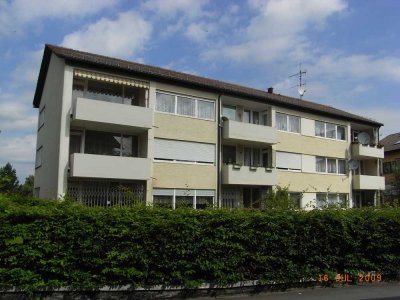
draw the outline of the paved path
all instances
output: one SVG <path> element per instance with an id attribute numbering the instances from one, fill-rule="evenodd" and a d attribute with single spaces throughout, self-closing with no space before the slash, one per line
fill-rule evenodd
<path id="1" fill-rule="evenodd" d="M 366 299 L 373 300 L 400 300 L 400 282 L 384 283 L 375 283 L 353 286 L 339 286 L 332 288 L 321 288 L 295 289 L 284 292 L 265 292 L 253 295 L 246 294 L 225 296 L 218 296 L 214 298 L 215 299 L 228 300 L 268 300 L 272 299 L 283 300 L 312 300 L 316 299 L 329 300 L 362 300 Z M 212 297 L 201 297 L 195 299 L 198 300 L 213 299 Z"/>

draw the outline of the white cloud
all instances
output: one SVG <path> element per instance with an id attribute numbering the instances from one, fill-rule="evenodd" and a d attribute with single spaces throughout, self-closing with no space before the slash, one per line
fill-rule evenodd
<path id="1" fill-rule="evenodd" d="M 216 48 L 203 52 L 204 59 L 218 59 L 223 58 L 238 61 L 244 61 L 252 63 L 267 63 L 281 58 L 297 60 L 307 55 L 310 50 L 310 42 L 307 36 L 307 30 L 311 28 L 321 28 L 328 17 L 346 9 L 346 3 L 342 0 L 310 0 L 306 1 L 300 0 L 276 0 L 264 1 L 254 0 L 249 2 L 249 6 L 257 13 L 255 17 L 251 19 L 248 26 L 242 29 L 238 35 L 238 41 L 235 43 L 233 38 Z"/>
<path id="2" fill-rule="evenodd" d="M 384 108 L 386 107 L 371 107 L 369 108 L 358 108 L 357 111 L 353 108 L 352 111 L 354 113 L 366 117 L 384 124 L 384 125 L 380 130 L 381 139 L 389 134 L 399 132 L 398 122 L 399 116 L 399 108 L 390 107 Z"/>
<path id="3" fill-rule="evenodd" d="M 17 31 L 23 29 L 27 25 L 36 20 L 47 18 L 60 18 L 83 17 L 93 15 L 101 11 L 114 5 L 118 1 L 114 0 L 87 0 L 83 1 L 79 0 L 54 0 L 50 1 L 46 0 L 37 0 L 33 1 L 29 0 L 16 0 L 12 1 L 0 1 L 0 35 L 12 35 Z"/>
<path id="4" fill-rule="evenodd" d="M 31 134 L 19 137 L 5 137 L 2 132 L 0 135 L 0 161 L 19 162 L 28 162 L 33 163 L 35 156 L 36 138 L 36 134 Z"/>
<path id="5" fill-rule="evenodd" d="M 144 49 L 149 39 L 152 32 L 152 25 L 138 14 L 132 11 L 120 13 L 115 20 L 103 18 L 81 30 L 72 33 L 65 36 L 62 45 L 68 47 L 81 50 L 119 57 L 129 57 Z"/>
<path id="6" fill-rule="evenodd" d="M 146 10 L 155 12 L 158 16 L 167 18 L 172 19 L 176 17 L 178 13 L 183 13 L 187 18 L 192 19 L 198 18 L 205 15 L 204 6 L 208 4 L 209 0 L 151 0 L 143 3 L 142 7 Z"/>
<path id="7" fill-rule="evenodd" d="M 19 86 L 25 84 L 36 84 L 38 77 L 41 62 L 43 54 L 43 49 L 41 48 L 40 50 L 24 53 L 24 57 L 21 61 L 16 67 L 12 73 L 13 85 Z"/>
<path id="8" fill-rule="evenodd" d="M 210 23 L 205 23 L 202 22 L 198 23 L 190 23 L 185 32 L 185 36 L 189 39 L 195 42 L 200 43 L 205 42 L 208 36 L 213 33 L 213 32 L 215 28 L 214 24 Z"/>

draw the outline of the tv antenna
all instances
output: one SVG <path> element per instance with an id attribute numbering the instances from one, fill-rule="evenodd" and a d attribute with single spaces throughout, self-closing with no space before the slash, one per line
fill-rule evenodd
<path id="1" fill-rule="evenodd" d="M 305 78 L 303 81 L 303 77 L 305 77 L 307 71 L 306 70 L 302 70 L 301 67 L 302 64 L 300 62 L 300 67 L 299 72 L 288 77 L 290 78 L 295 76 L 299 78 L 299 84 L 292 87 L 298 87 L 298 92 L 300 96 L 300 98 L 301 100 L 306 91 L 306 83 Z"/>

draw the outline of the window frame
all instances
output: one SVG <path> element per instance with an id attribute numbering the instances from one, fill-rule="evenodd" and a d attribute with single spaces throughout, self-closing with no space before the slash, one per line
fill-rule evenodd
<path id="1" fill-rule="evenodd" d="M 315 156 L 315 172 L 320 174 L 339 175 L 346 175 L 346 159 L 327 157 L 319 156 Z M 325 169 L 324 171 L 318 171 L 317 168 L 317 159 L 324 159 L 325 165 L 324 163 Z M 330 172 L 329 169 L 328 164 L 328 160 L 335 160 L 335 172 Z M 339 162 L 340 162 L 343 161 L 345 169 L 344 168 L 344 173 L 339 173 Z"/>
<path id="2" fill-rule="evenodd" d="M 293 114 L 289 114 L 280 112 L 276 112 L 275 115 L 275 127 L 277 130 L 295 134 L 301 134 L 301 117 Z M 286 117 L 286 129 L 279 129 L 277 125 L 278 124 L 276 120 L 277 120 L 277 115 L 279 114 L 285 117 Z M 291 118 L 295 118 L 298 119 L 298 132 L 296 131 L 292 131 L 290 130 L 291 126 L 291 122 L 290 120 Z"/>
<path id="3" fill-rule="evenodd" d="M 181 117 L 185 117 L 195 119 L 211 121 L 215 122 L 216 118 L 216 101 L 208 99 L 190 96 L 191 95 L 177 94 L 161 90 L 157 90 L 156 93 L 156 99 L 155 112 L 160 113 L 179 116 Z M 174 98 L 174 113 L 161 111 L 157 110 L 157 94 L 163 94 L 171 96 L 175 97 Z M 190 99 L 194 101 L 195 101 L 195 109 L 194 116 L 186 115 L 178 113 L 178 97 Z M 211 119 L 207 118 L 199 117 L 198 108 L 198 101 L 209 102 L 213 104 L 213 118 Z"/>
<path id="4" fill-rule="evenodd" d="M 347 132 L 346 126 L 333 123 L 329 122 L 320 121 L 318 120 L 314 120 L 314 136 L 318 138 L 322 138 L 332 140 L 342 141 L 346 142 L 347 140 L 347 136 L 346 132 Z M 335 127 L 334 134 L 335 137 L 334 138 L 326 136 L 328 131 L 327 129 L 328 125 L 332 125 Z M 317 123 L 322 124 L 324 128 L 323 129 L 324 135 L 317 135 L 316 128 L 317 130 Z M 342 139 L 338 138 L 338 128 L 343 128 L 344 130 L 344 139 Z"/>
<path id="5" fill-rule="evenodd" d="M 41 167 L 43 162 L 42 160 L 43 146 L 43 145 L 42 145 L 36 149 L 35 165 L 35 169 L 37 169 Z"/>
<path id="6" fill-rule="evenodd" d="M 159 189 L 161 190 L 167 190 L 169 191 L 164 194 L 166 195 L 160 195 L 163 193 L 157 193 L 157 195 L 154 195 L 154 191 L 157 191 L 158 189 L 153 189 L 153 206 L 154 204 L 154 197 L 156 196 L 160 196 L 164 197 L 165 196 L 172 197 L 171 209 L 175 210 L 176 208 L 177 210 L 177 203 L 176 201 L 177 197 L 190 197 L 192 198 L 192 202 L 190 208 L 191 208 L 195 210 L 200 210 L 204 208 L 199 208 L 197 204 L 197 197 L 202 198 L 207 197 L 211 198 L 211 205 L 213 206 L 215 203 L 216 196 L 215 195 L 215 190 L 209 189 L 211 190 L 194 189 L 187 189 L 187 195 L 183 194 L 182 196 L 182 189 L 174 188 L 170 188 L 172 189 Z M 203 194 L 202 191 L 206 191 L 210 192 L 212 191 L 213 195 L 212 196 Z"/>

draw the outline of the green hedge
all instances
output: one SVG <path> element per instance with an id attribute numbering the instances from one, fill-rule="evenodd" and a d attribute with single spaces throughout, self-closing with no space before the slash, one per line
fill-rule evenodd
<path id="1" fill-rule="evenodd" d="M 15 198 L 11 199 L 0 195 L 0 290 L 15 287 L 25 290 L 50 289 L 60 287 L 95 289 L 105 286 L 116 286 L 129 285 L 133 288 L 157 285 L 195 287 L 203 283 L 210 283 L 221 286 L 247 280 L 259 280 L 263 282 L 290 282 L 306 279 L 317 279 L 319 274 L 334 272 L 376 271 L 382 273 L 384 278 L 397 275 L 400 269 L 400 208 L 311 211 L 312 212 L 208 209 L 204 211 L 159 209 L 140 207 L 128 209 L 97 209 L 82 207 L 74 203 Z"/>

